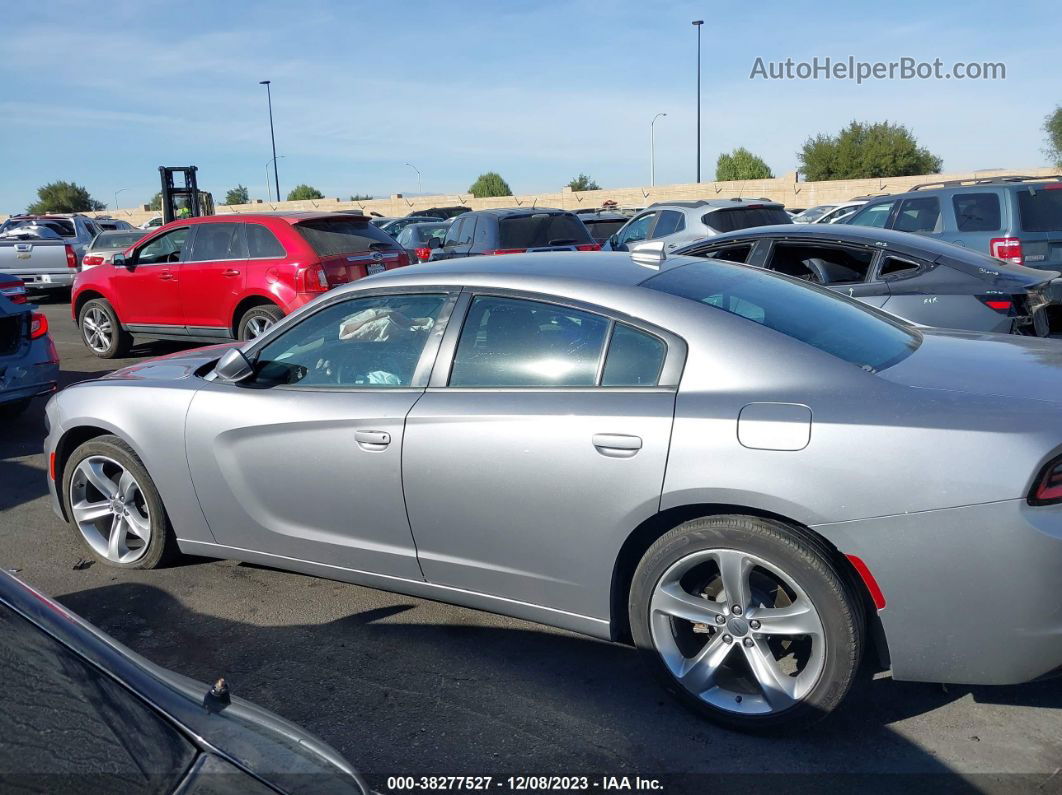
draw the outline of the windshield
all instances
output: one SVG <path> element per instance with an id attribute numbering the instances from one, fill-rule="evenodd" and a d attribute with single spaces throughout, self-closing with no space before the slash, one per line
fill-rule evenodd
<path id="1" fill-rule="evenodd" d="M 644 282 L 643 286 L 700 302 L 767 327 L 869 371 L 876 372 L 898 363 L 918 347 L 921 338 L 912 328 L 898 319 L 890 320 L 856 301 L 827 290 L 768 271 L 726 262 L 707 260 L 674 268 Z"/>
<path id="2" fill-rule="evenodd" d="M 376 243 L 378 248 L 394 248 L 395 242 L 387 233 L 370 223 L 352 218 L 321 218 L 301 222 L 294 227 L 310 245 L 318 256 L 328 256 L 369 251 Z"/>
<path id="3" fill-rule="evenodd" d="M 504 249 L 522 249 L 563 245 L 588 244 L 594 242 L 584 224 L 575 215 L 568 213 L 538 213 L 532 214 L 504 217 L 499 220 L 500 240 L 500 247 Z"/>

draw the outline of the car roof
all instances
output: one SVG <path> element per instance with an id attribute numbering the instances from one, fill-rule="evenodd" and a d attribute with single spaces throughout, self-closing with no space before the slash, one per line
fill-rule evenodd
<path id="1" fill-rule="evenodd" d="M 295 224 L 306 220 L 325 219 L 358 220 L 362 218 L 369 222 L 370 217 L 336 212 L 294 211 L 278 211 L 276 212 L 239 213 L 227 213 L 223 215 L 203 216 L 184 219 L 175 219 L 175 222 L 198 224 L 203 223 L 243 221 L 248 222 L 268 220 L 280 220 Z"/>
<path id="2" fill-rule="evenodd" d="M 732 198 L 728 199 L 715 199 L 688 201 L 655 202 L 646 209 L 657 208 L 666 208 L 671 207 L 691 209 L 707 208 L 712 209 L 730 208 L 746 206 L 751 204 L 783 208 L 782 203 L 764 198 Z"/>
<path id="3" fill-rule="evenodd" d="M 544 207 L 510 207 L 508 208 L 493 208 L 471 211 L 477 214 L 485 214 L 494 215 L 500 217 L 521 215 L 546 214 L 574 214 L 569 211 L 558 208 Z"/>

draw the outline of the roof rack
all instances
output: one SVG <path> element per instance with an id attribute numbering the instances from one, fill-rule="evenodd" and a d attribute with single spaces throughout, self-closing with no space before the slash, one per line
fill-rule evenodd
<path id="1" fill-rule="evenodd" d="M 1062 175 L 1057 175 L 1034 176 L 1024 175 L 1002 176 L 941 181 L 924 183 L 913 186 L 910 190 L 915 191 L 922 189 L 948 187 L 971 186 L 991 184 L 1019 183 L 1033 181 L 1062 180 Z"/>

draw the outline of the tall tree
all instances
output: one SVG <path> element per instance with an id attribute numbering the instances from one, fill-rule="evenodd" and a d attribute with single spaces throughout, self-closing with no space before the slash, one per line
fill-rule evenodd
<path id="1" fill-rule="evenodd" d="M 147 206 L 150 211 L 161 211 L 162 207 L 162 195 L 161 191 L 155 194 Z"/>
<path id="2" fill-rule="evenodd" d="M 919 145 L 911 132 L 902 125 L 895 125 L 888 122 L 864 123 L 854 121 L 835 136 L 821 134 L 807 139 L 797 155 L 803 175 L 808 181 L 902 176 L 935 173 L 941 171 L 942 159 Z"/>
<path id="3" fill-rule="evenodd" d="M 287 196 L 288 201 L 320 199 L 325 197 L 320 191 L 313 187 L 305 184 L 300 184 L 291 190 Z"/>
<path id="4" fill-rule="evenodd" d="M 1062 169 L 1062 106 L 1057 106 L 1054 111 L 1045 117 L 1043 128 L 1047 136 L 1047 145 L 1045 152 L 1055 166 Z"/>
<path id="5" fill-rule="evenodd" d="M 26 212 L 31 214 L 54 213 L 71 213 L 89 211 L 96 211 L 105 209 L 106 205 L 92 198 L 87 189 L 72 182 L 56 181 L 42 186 L 37 189 L 38 200 L 29 205 Z"/>
<path id="6" fill-rule="evenodd" d="M 236 187 L 227 191 L 224 204 L 228 205 L 249 204 L 250 200 L 248 188 L 239 183 Z"/>
<path id="7" fill-rule="evenodd" d="M 568 183 L 568 187 L 574 191 L 600 190 L 600 186 L 589 176 L 580 172 L 578 176 L 574 178 Z"/>
<path id="8" fill-rule="evenodd" d="M 743 147 L 735 148 L 731 153 L 721 153 L 718 158 L 716 168 L 716 181 L 727 181 L 761 179 L 770 179 L 774 176 L 771 170 L 764 160 Z"/>
<path id="9" fill-rule="evenodd" d="M 491 171 L 481 174 L 472 184 L 468 190 L 474 197 L 479 198 L 507 196 L 513 195 L 509 185 L 506 182 L 497 172 Z"/>

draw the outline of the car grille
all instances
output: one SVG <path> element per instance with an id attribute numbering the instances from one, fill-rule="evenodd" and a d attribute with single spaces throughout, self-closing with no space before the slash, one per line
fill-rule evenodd
<path id="1" fill-rule="evenodd" d="M 23 335 L 24 314 L 21 313 L 17 315 L 0 318 L 0 356 L 10 354 L 16 351 Z"/>

